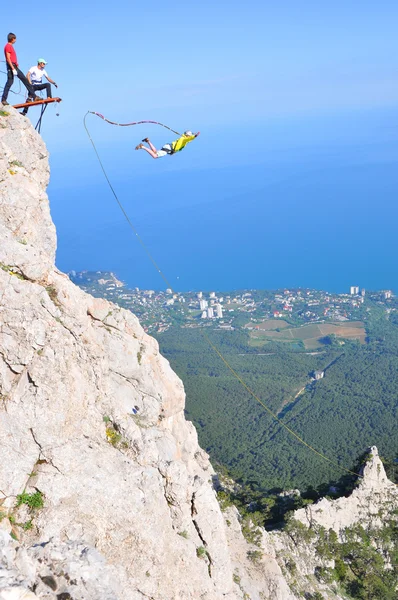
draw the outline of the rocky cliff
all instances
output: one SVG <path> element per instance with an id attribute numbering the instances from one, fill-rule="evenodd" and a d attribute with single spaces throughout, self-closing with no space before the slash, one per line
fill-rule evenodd
<path id="1" fill-rule="evenodd" d="M 389 514 L 398 508 L 398 487 L 387 478 L 383 464 L 379 457 L 377 448 L 373 446 L 370 450 L 369 454 L 356 487 L 348 498 L 343 497 L 335 500 L 323 499 L 314 504 L 295 512 L 295 518 L 310 528 L 317 525 L 335 531 L 339 536 L 345 528 L 350 527 L 360 522 L 363 526 L 382 527 Z"/>
<path id="2" fill-rule="evenodd" d="M 261 532 L 260 547 L 251 545 L 243 538 L 239 514 L 233 507 L 222 515 L 213 486 L 214 473 L 206 453 L 199 447 L 195 427 L 184 419 L 184 386 L 159 352 L 157 342 L 146 334 L 133 314 L 110 303 L 85 294 L 54 266 L 56 237 L 45 189 L 49 181 L 48 153 L 41 138 L 12 107 L 0 115 L 0 600 L 44 599 L 59 600 L 293 600 L 303 595 L 286 568 L 296 554 L 303 588 L 319 590 L 317 581 L 312 585 L 305 579 L 317 566 L 313 547 L 297 549 L 287 534 Z M 306 527 L 327 517 L 324 526 L 339 528 L 363 517 L 365 496 L 376 495 L 385 502 L 384 489 L 395 496 L 383 471 L 376 466 L 370 476 L 379 486 L 361 494 L 361 485 L 350 508 L 341 499 L 342 506 L 321 504 L 296 516 Z M 341 598 L 323 585 L 324 598 Z"/>
<path id="3" fill-rule="evenodd" d="M 279 564 L 291 588 L 299 597 L 322 598 L 329 600 L 340 600 L 346 598 L 396 598 L 398 577 L 395 555 L 397 550 L 398 498 L 398 488 L 387 477 L 376 447 L 371 447 L 353 492 L 347 497 L 332 499 L 324 498 L 317 502 L 295 511 L 284 532 L 268 534 L 267 541 L 273 548 Z M 346 595 L 347 589 L 355 595 Z"/>

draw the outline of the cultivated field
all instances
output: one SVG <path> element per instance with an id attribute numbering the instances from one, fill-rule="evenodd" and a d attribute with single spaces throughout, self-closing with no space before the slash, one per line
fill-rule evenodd
<path id="1" fill-rule="evenodd" d="M 282 319 L 270 319 L 258 324 L 254 325 L 251 323 L 248 324 L 244 327 L 255 327 L 257 332 L 257 330 L 264 331 L 269 331 L 289 327 L 289 323 L 286 321 Z"/>
<path id="2" fill-rule="evenodd" d="M 255 326 L 255 329 L 251 330 L 250 336 L 256 346 L 261 341 L 295 342 L 302 341 L 306 349 L 311 350 L 322 346 L 320 339 L 333 334 L 340 338 L 360 340 L 360 343 L 365 343 L 366 334 L 363 322 L 358 321 L 331 323 L 324 323 L 304 325 L 300 327 L 292 327 L 284 321 L 274 320 L 269 320 Z M 278 332 L 276 329 L 282 329 Z"/>

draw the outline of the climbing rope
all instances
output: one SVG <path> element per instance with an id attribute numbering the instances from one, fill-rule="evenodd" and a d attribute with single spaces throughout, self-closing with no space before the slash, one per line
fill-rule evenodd
<path id="1" fill-rule="evenodd" d="M 11 89 L 9 90 L 11 94 L 17 95 L 22 97 L 26 97 L 24 93 L 22 93 L 21 88 L 21 82 L 18 78 L 19 87 L 18 91 L 14 91 Z M 8 76 L 8 72 L 1 69 L 0 68 L 0 73 L 2 73 Z M 4 86 L 2 87 L 0 87 L 1 92 L 3 92 L 4 88 Z M 7 64 L 5 60 L 4 62 L 2 59 L 1 63 Z M 15 79 L 14 77 L 14 81 L 15 83 Z"/>
<path id="2" fill-rule="evenodd" d="M 108 177 L 100 157 L 97 150 L 94 142 L 90 134 L 86 124 L 86 119 L 88 114 L 93 114 L 99 116 L 105 120 L 99 113 L 88 111 L 85 116 L 83 121 L 85 129 L 92 145 L 102 170 L 107 182 L 118 205 L 137 239 L 149 258 L 152 263 L 158 272 L 165 282 L 168 288 L 170 287 L 169 283 L 144 243 L 130 219 L 123 206 L 119 200 L 117 195 Z"/>
<path id="3" fill-rule="evenodd" d="M 201 335 L 233 375 L 241 384 L 244 388 L 268 413 L 277 422 L 293 437 L 300 443 L 319 457 L 335 467 L 345 472 L 360 478 L 364 476 L 341 465 L 313 447 L 309 444 L 292 429 L 281 420 L 251 389 L 242 378 L 229 363 L 203 330 L 199 330 Z M 126 126 L 151 123 L 164 127 L 172 131 L 178 135 L 181 135 L 169 127 L 160 123 L 153 121 L 141 121 L 124 124 L 120 124 L 110 121 L 98 113 L 89 110 L 84 117 L 83 123 L 106 180 L 116 201 L 129 225 L 154 266 L 166 284 L 168 288 L 174 292 L 173 288 L 169 281 L 154 259 L 131 221 L 117 195 L 109 179 L 93 140 L 86 125 L 86 119 L 88 114 L 92 114 L 98 116 L 107 122 L 113 125 Z"/>

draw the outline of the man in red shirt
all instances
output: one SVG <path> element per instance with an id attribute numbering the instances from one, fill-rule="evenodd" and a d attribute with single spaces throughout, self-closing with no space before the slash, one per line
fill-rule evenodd
<path id="1" fill-rule="evenodd" d="M 17 56 L 13 45 L 16 40 L 16 35 L 13 33 L 8 33 L 8 42 L 4 48 L 5 59 L 7 64 L 7 81 L 3 91 L 1 103 L 4 105 L 8 105 L 7 99 L 9 91 L 14 81 L 14 76 L 16 76 L 20 79 L 27 89 L 30 95 L 34 100 L 39 99 L 36 95 L 33 87 L 18 66 Z"/>

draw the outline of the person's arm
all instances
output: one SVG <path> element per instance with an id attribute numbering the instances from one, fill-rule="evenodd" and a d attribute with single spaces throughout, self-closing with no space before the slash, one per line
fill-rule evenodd
<path id="1" fill-rule="evenodd" d="M 200 135 L 200 131 L 199 131 L 195 134 L 195 138 L 199 136 Z"/>
<path id="2" fill-rule="evenodd" d="M 58 86 L 55 81 L 51 79 L 48 75 L 45 75 L 46 79 L 57 88 Z"/>
<path id="3" fill-rule="evenodd" d="M 31 74 L 29 70 L 26 75 L 27 78 L 30 84 L 31 84 Z"/>
<path id="4" fill-rule="evenodd" d="M 6 61 L 9 67 L 13 72 L 14 75 L 18 74 L 17 73 L 15 68 L 11 60 L 11 53 L 6 51 Z"/>

